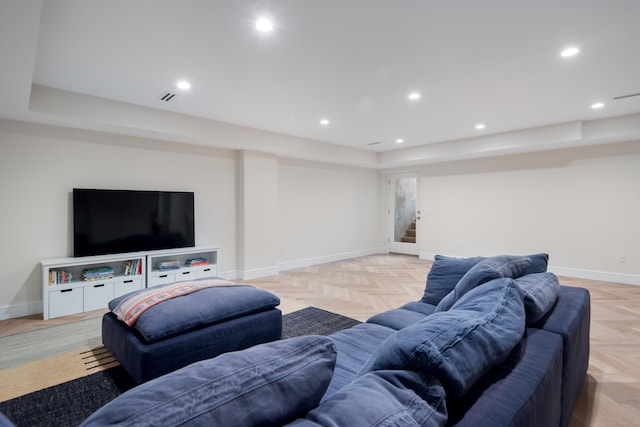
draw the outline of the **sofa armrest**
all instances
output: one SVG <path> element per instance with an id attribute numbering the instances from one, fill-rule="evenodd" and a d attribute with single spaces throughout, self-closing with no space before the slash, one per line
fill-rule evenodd
<path id="1" fill-rule="evenodd" d="M 560 426 L 567 426 L 569 422 L 573 408 L 582 388 L 588 367 L 590 346 L 589 342 L 590 326 L 590 295 L 587 289 L 578 287 L 560 286 L 557 302 L 552 309 L 542 320 L 531 326 L 558 334 L 563 338 L 563 374 L 561 403 L 562 401 L 562 414 Z"/>

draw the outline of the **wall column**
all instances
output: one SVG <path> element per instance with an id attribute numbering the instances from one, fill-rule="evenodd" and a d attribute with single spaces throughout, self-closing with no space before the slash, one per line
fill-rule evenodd
<path id="1" fill-rule="evenodd" d="M 276 155 L 252 151 L 239 151 L 239 194 L 238 213 L 239 235 L 238 256 L 240 271 L 240 278 L 245 280 L 278 274 L 279 225 L 278 220 L 278 160 Z"/>

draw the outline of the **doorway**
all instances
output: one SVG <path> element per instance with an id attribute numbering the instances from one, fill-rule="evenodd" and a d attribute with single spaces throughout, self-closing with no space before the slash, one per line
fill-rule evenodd
<path id="1" fill-rule="evenodd" d="M 414 255 L 418 255 L 420 246 L 419 243 L 420 210 L 418 208 L 418 185 L 419 181 L 417 173 L 390 174 L 387 181 L 388 189 L 388 235 L 387 239 L 389 252 L 391 252 Z"/>

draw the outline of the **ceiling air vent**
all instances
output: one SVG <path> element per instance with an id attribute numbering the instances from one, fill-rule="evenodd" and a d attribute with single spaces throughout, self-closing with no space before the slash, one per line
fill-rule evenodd
<path id="1" fill-rule="evenodd" d="M 172 100 L 176 95 L 177 94 L 169 92 L 165 92 L 161 95 L 160 99 L 161 101 L 168 102 Z"/>
<path id="2" fill-rule="evenodd" d="M 381 141 L 374 141 L 376 142 L 372 142 L 367 144 L 368 146 L 372 146 L 376 145 L 381 144 Z"/>
<path id="3" fill-rule="evenodd" d="M 636 93 L 630 94 L 618 96 L 613 98 L 614 100 L 618 100 L 632 97 L 639 96 L 640 96 L 640 92 Z"/>

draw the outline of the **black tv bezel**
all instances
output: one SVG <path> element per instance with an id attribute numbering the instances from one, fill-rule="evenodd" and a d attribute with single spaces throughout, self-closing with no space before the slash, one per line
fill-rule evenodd
<path id="1" fill-rule="evenodd" d="M 72 211 L 72 217 L 71 221 L 72 227 L 72 250 L 73 256 L 78 258 L 91 256 L 114 255 L 129 253 L 144 252 L 149 252 L 174 249 L 192 248 L 196 246 L 195 223 L 195 192 L 191 191 L 155 190 L 117 189 L 90 188 L 73 188 L 71 205 Z M 158 246 L 150 246 L 130 248 L 125 250 L 87 250 L 80 253 L 77 252 L 77 247 L 78 236 L 76 232 L 77 225 L 76 220 L 77 211 L 76 202 L 76 195 L 79 192 L 112 193 L 125 193 L 130 194 L 134 193 L 149 194 L 178 194 L 191 195 L 190 199 L 192 206 L 190 211 L 192 212 L 191 221 L 191 229 L 190 238 L 188 244 L 174 244 Z"/>

